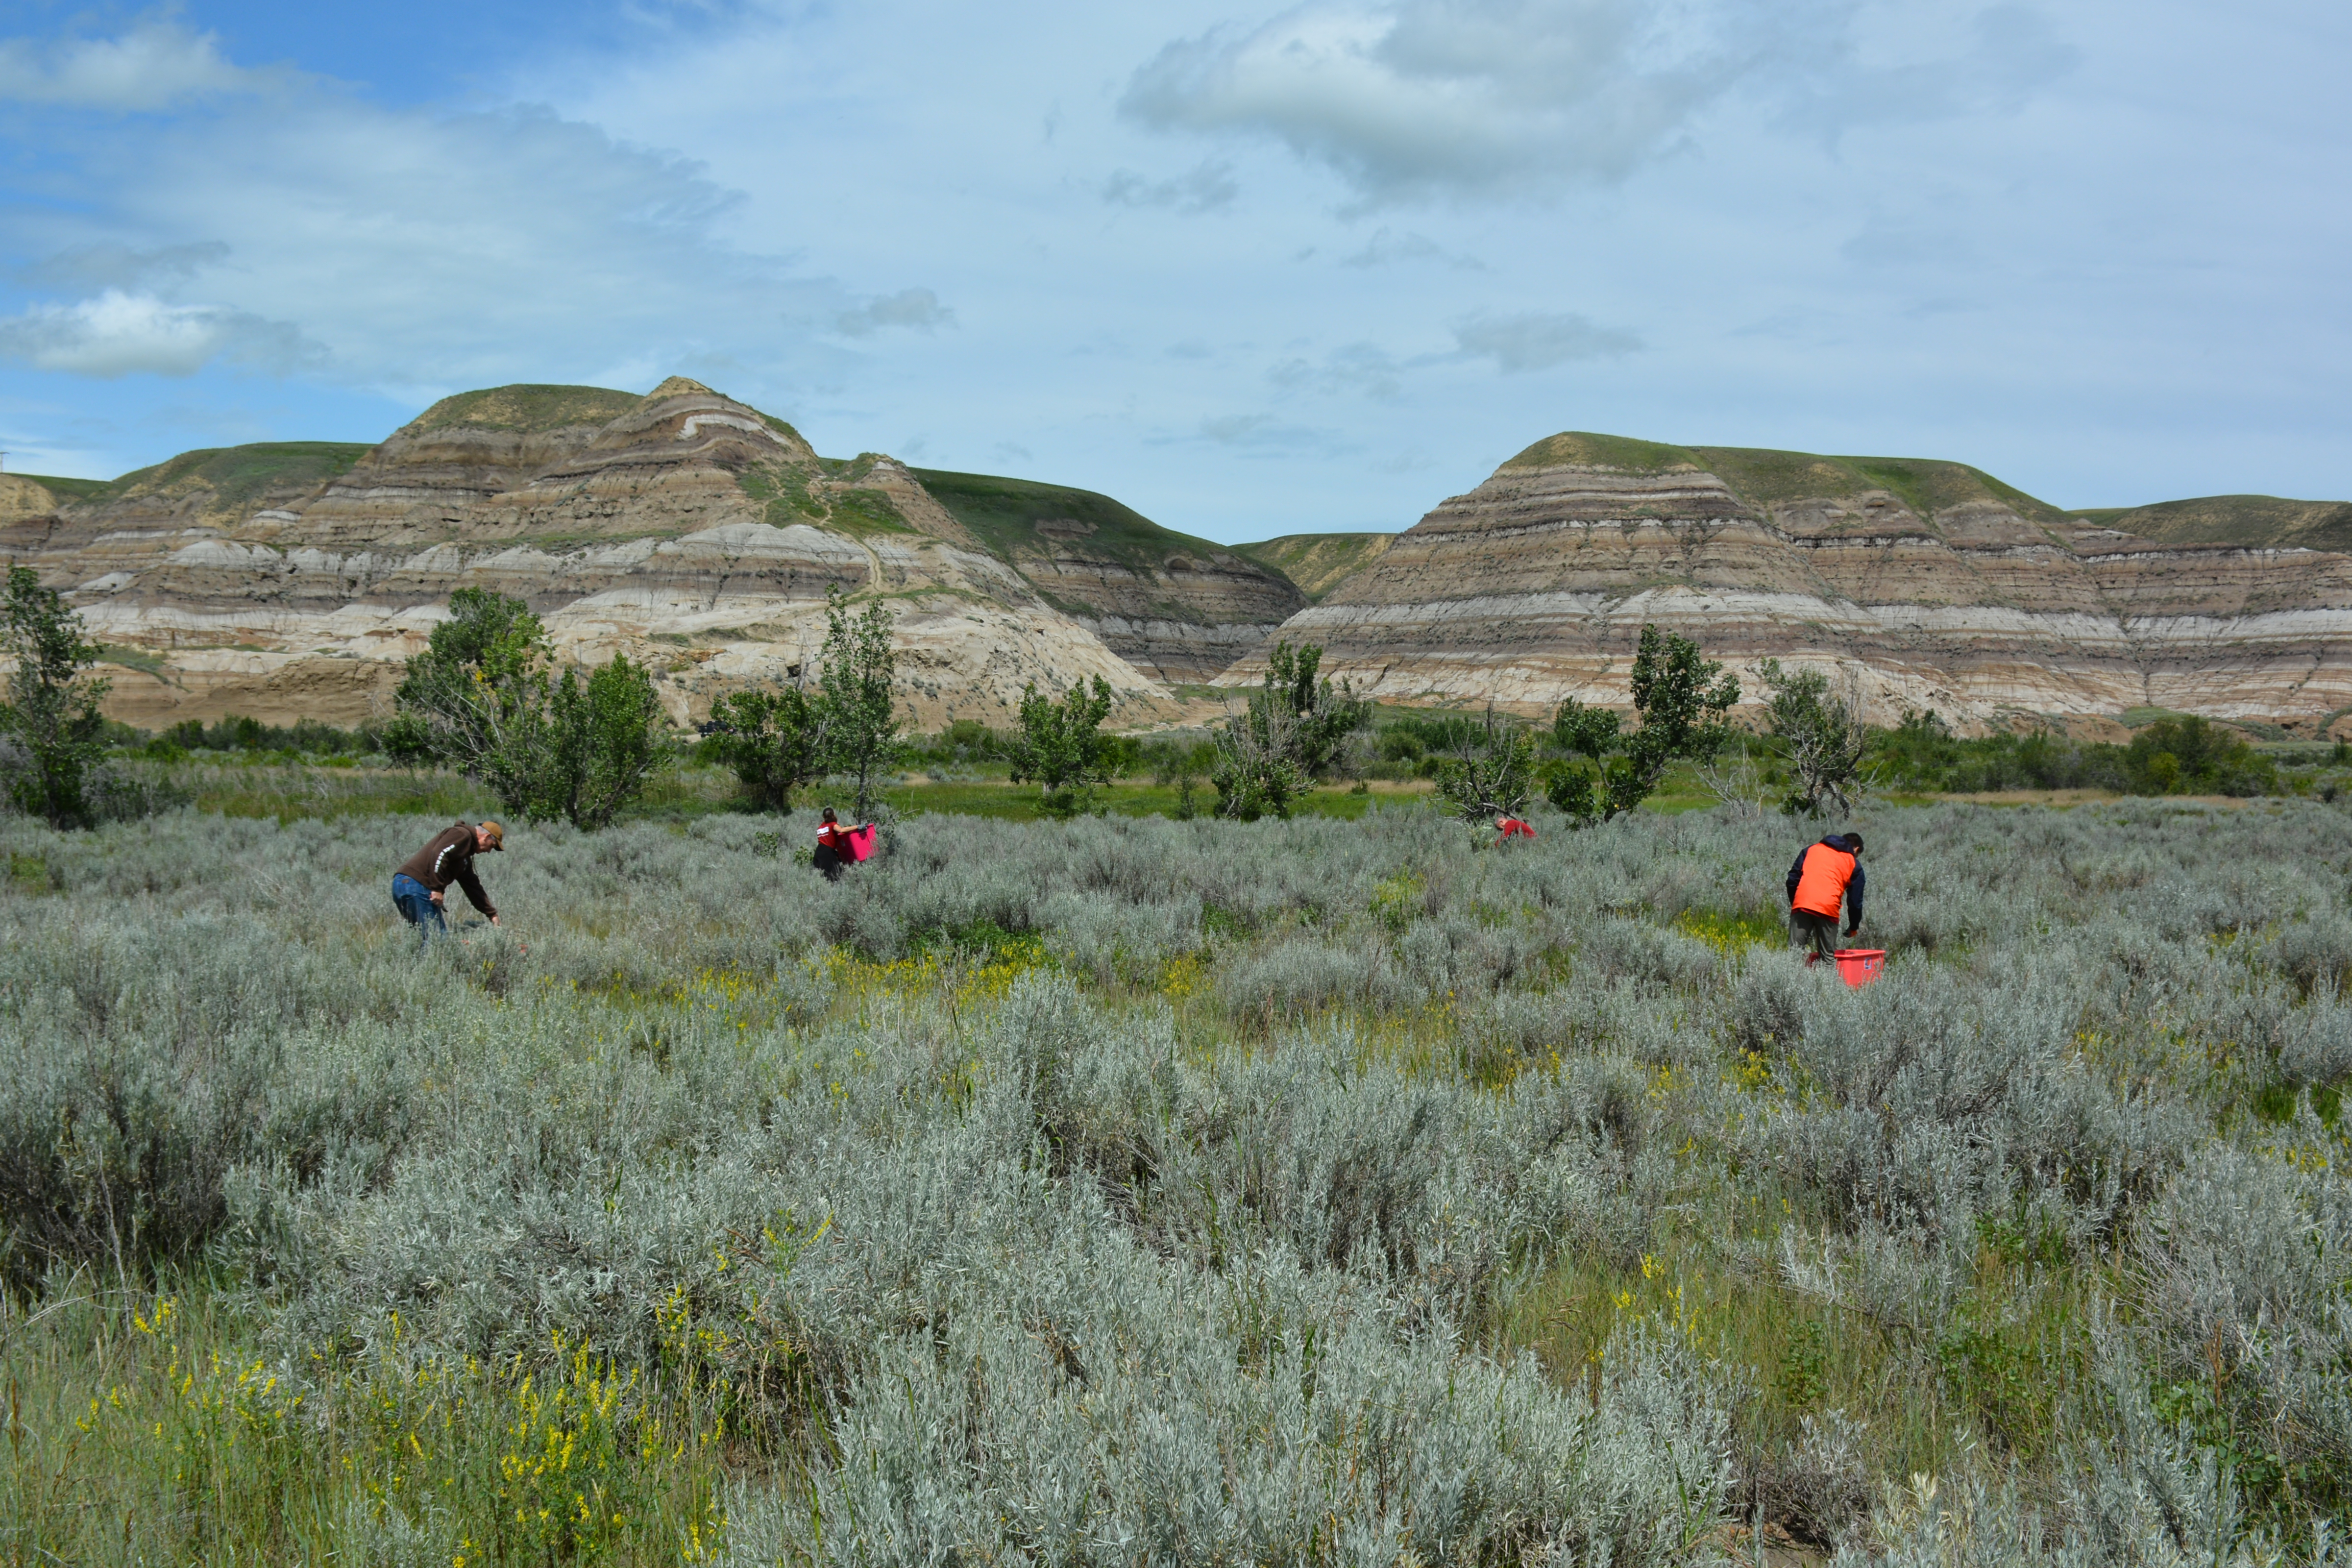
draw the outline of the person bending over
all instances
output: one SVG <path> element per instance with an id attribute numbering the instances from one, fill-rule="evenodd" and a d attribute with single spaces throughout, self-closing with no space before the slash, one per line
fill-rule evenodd
<path id="1" fill-rule="evenodd" d="M 420 943 L 428 942 L 436 932 L 447 933 L 444 914 L 444 892 L 453 882 L 463 889 L 474 907 L 497 925 L 499 918 L 473 868 L 474 855 L 483 850 L 502 852 L 503 829 L 496 821 L 486 821 L 475 827 L 461 820 L 436 835 L 396 870 L 391 889 L 394 905 L 405 921 L 420 928 Z"/>
<path id="2" fill-rule="evenodd" d="M 1790 902 L 1790 931 L 1791 946 L 1818 955 L 1834 952 L 1842 903 L 1848 920 L 1844 934 L 1850 942 L 1859 931 L 1863 918 L 1865 876 L 1860 862 L 1864 842 L 1858 832 L 1828 836 L 1801 851 L 1789 871 L 1786 883 Z"/>

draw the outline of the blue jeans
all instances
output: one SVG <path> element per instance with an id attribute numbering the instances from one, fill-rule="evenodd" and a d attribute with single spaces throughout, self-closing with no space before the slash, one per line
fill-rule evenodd
<path id="1" fill-rule="evenodd" d="M 427 889 L 405 874 L 394 876 L 392 885 L 392 897 L 396 909 L 406 922 L 420 928 L 420 943 L 428 942 L 436 932 L 446 935 L 447 931 L 441 905 L 433 901 Z"/>

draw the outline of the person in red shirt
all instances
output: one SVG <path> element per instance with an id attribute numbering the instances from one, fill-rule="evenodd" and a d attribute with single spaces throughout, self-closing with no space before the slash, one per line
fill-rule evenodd
<path id="1" fill-rule="evenodd" d="M 1507 843 L 1515 837 L 1523 837 L 1532 842 L 1538 836 L 1528 823 L 1505 814 L 1498 814 L 1494 824 L 1498 835 L 1496 846 Z"/>
<path id="2" fill-rule="evenodd" d="M 866 823 L 852 829 L 839 825 L 835 808 L 825 807 L 822 811 L 814 858 L 814 867 L 830 880 L 837 880 L 845 866 L 862 861 L 871 854 L 874 824 Z"/>

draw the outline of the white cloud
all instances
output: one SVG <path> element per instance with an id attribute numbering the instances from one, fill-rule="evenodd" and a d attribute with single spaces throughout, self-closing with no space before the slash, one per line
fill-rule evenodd
<path id="1" fill-rule="evenodd" d="M 834 320 L 836 330 L 846 336 L 867 337 L 885 328 L 900 327 L 927 333 L 955 323 L 954 310 L 941 305 L 934 290 L 924 288 L 911 288 L 891 295 L 877 297 L 854 310 L 838 312 Z"/>
<path id="2" fill-rule="evenodd" d="M 1642 339 L 1629 331 L 1600 326 L 1579 313 L 1521 312 L 1504 314 L 1479 314 L 1456 321 L 1454 331 L 1461 353 L 1464 356 L 1490 358 L 1504 374 L 1538 370 L 1574 361 L 1621 357 L 1643 348 Z"/>
<path id="3" fill-rule="evenodd" d="M 1272 136 L 1303 157 L 1330 166 L 1371 203 L 1448 194 L 1507 195 L 1566 184 L 1618 179 L 1672 143 L 1696 111 L 1737 78 L 1742 61 L 1717 39 L 1664 27 L 1637 0 L 1402 0 L 1392 5 L 1310 4 L 1244 33 L 1223 29 L 1171 43 L 1133 75 L 1120 105 L 1124 114 L 1153 129 Z"/>
<path id="4" fill-rule="evenodd" d="M 608 379 L 627 369 L 642 383 L 676 371 L 734 380 L 810 378 L 839 354 L 817 346 L 818 328 L 854 308 L 846 289 L 730 241 L 740 199 L 686 158 L 618 142 L 601 130 L 533 107 L 473 114 L 383 108 L 313 79 L 261 100 L 236 98 L 163 120 L 134 116 L 95 124 L 55 147 L 84 196 L 78 212 L 42 215 L 20 226 L 20 238 L 47 239 L 50 258 L 18 275 L 62 292 L 105 291 L 74 305 L 39 305 L 7 324 L 7 353 L 45 367 L 107 376 L 151 367 L 176 374 L 211 356 L 276 367 L 299 366 L 406 401 L 506 380 Z M 952 319 L 927 290 L 912 290 L 864 306 L 864 321 L 926 330 Z"/>
<path id="5" fill-rule="evenodd" d="M 216 360 L 279 374 L 317 363 L 321 355 L 294 327 L 221 306 L 171 304 L 152 296 L 109 289 L 96 297 L 68 304 L 39 304 L 14 317 L 0 318 L 0 356 L 43 369 L 110 379 L 141 372 L 173 376 L 189 376 Z"/>
<path id="6" fill-rule="evenodd" d="M 262 91 L 285 80 L 283 73 L 240 68 L 221 57 L 213 35 L 193 33 L 168 19 L 144 21 L 116 38 L 64 38 L 43 48 L 26 39 L 0 39 L 0 100 L 33 105 L 137 112 L 159 110 L 194 98 Z"/>
<path id="7" fill-rule="evenodd" d="M 1972 14 L 1959 33 L 1885 58 L 1857 37 L 1860 0 L 1313 0 L 1250 29 L 1222 27 L 1169 43 L 1132 75 L 1119 106 L 1125 117 L 1153 130 L 1271 139 L 1340 175 L 1367 207 L 1436 197 L 1516 198 L 1617 180 L 1691 142 L 1706 113 L 1737 92 L 1778 106 L 1781 126 L 1834 137 L 1850 127 L 2011 112 L 2081 59 L 2032 8 L 2006 3 Z"/>

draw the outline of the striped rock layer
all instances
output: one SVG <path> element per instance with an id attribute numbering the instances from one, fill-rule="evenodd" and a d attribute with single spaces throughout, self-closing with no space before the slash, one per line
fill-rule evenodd
<path id="1" fill-rule="evenodd" d="M 347 725 L 386 713 L 401 661 L 420 648 L 457 588 L 490 588 L 523 599 L 544 619 L 562 659 L 600 663 L 617 651 L 649 663 L 675 718 L 699 719 L 722 692 L 804 676 L 823 641 L 827 591 L 880 597 L 893 614 L 902 700 L 925 727 L 962 716 L 1004 724 L 1029 682 L 1054 692 L 1099 676 L 1118 693 L 1120 717 L 1138 723 L 1171 708 L 1162 676 L 1205 680 L 1304 602 L 1283 578 L 1242 563 L 1252 594 L 1185 597 L 1182 582 L 1149 595 L 1131 591 L 1153 563 L 1139 557 L 1095 574 L 1108 587 L 1089 603 L 1082 552 L 1054 541 L 1047 589 L 971 531 L 906 468 L 887 457 L 821 460 L 792 426 L 681 377 L 642 397 L 594 388 L 514 386 L 448 398 L 373 449 L 300 444 L 194 454 L 71 500 L 23 481 L 0 489 L 0 551 L 67 592 L 97 638 L 119 651 L 110 712 L 142 727 L 236 712 L 278 722 L 306 716 Z M 1195 646 L 1208 650 L 1192 662 L 1150 656 Z M 1143 531 L 1188 548 L 1197 544 L 1137 519 Z"/>
<path id="2" fill-rule="evenodd" d="M 2352 709 L 2352 556 L 2294 548 L 2159 542 L 2066 514 L 1959 464 L 1664 446 L 1571 433 L 1530 447 L 1471 492 L 1444 501 L 1277 634 L 1325 647 L 1324 668 L 1385 700 L 1485 702 L 1537 714 L 1569 698 L 1626 706 L 1632 655 L 1644 622 L 1689 636 L 1737 672 L 1750 698 L 1760 695 L 1760 661 L 1843 670 L 1881 722 L 1919 707 L 1971 728 L 2036 715 L 2063 720 L 2107 718 L 2147 708 L 2305 724 Z M 1223 679 L 1236 685 L 1260 678 L 1263 653 L 1239 660 Z"/>

